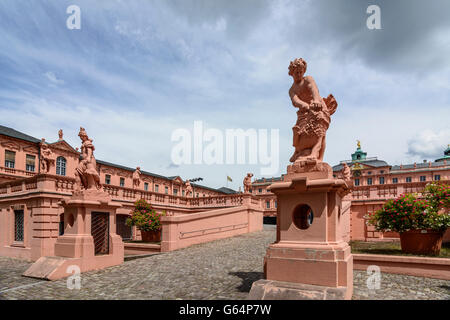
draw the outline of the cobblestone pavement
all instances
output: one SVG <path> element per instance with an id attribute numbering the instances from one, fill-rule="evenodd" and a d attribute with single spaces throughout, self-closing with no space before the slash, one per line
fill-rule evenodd
<path id="1" fill-rule="evenodd" d="M 273 226 L 266 226 L 263 231 L 193 246 L 180 250 L 127 261 L 122 265 L 98 271 L 87 272 L 81 275 L 81 289 L 68 289 L 66 279 L 52 282 L 22 277 L 21 275 L 31 263 L 15 259 L 0 257 L 0 299 L 246 299 L 252 283 L 263 277 L 262 267 L 267 245 L 275 240 L 275 232 Z M 381 289 L 374 291 L 368 290 L 366 285 L 367 273 L 360 271 L 354 271 L 355 288 L 353 299 L 450 299 L 450 281 L 382 273 Z"/>

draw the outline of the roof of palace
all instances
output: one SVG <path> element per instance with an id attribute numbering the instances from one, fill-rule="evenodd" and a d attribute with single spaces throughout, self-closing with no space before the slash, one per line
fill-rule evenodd
<path id="1" fill-rule="evenodd" d="M 134 172 L 137 169 L 119 165 L 105 161 L 96 159 L 96 162 L 99 164 L 110 166 L 121 169 Z M 168 179 L 168 177 L 153 173 L 142 170 L 140 170 L 142 174 L 152 176 L 158 178 L 164 179 Z"/>
<path id="2" fill-rule="evenodd" d="M 279 177 L 263 178 L 254 180 L 253 183 L 261 184 L 262 183 L 270 183 L 284 180 L 282 176 Z"/>
<path id="3" fill-rule="evenodd" d="M 11 128 L 0 125 L 0 134 L 18 139 L 23 140 L 30 142 L 37 143 L 41 141 L 41 140 L 38 139 L 23 133 Z"/>
<path id="4" fill-rule="evenodd" d="M 222 187 L 218 189 L 215 190 L 228 194 L 234 194 L 238 193 L 238 192 L 230 188 L 226 187 Z"/>
<path id="5" fill-rule="evenodd" d="M 349 165 L 353 163 L 359 163 L 365 165 L 371 166 L 376 168 L 389 166 L 389 165 L 386 161 L 375 159 L 372 159 L 368 160 L 358 160 L 354 161 L 350 160 L 343 161 L 339 164 L 332 167 L 333 171 L 338 171 L 342 170 L 344 161 L 345 162 Z"/>

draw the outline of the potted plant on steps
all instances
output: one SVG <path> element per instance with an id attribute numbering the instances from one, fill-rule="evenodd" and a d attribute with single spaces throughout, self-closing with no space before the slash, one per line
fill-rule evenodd
<path id="1" fill-rule="evenodd" d="M 388 200 L 381 209 L 373 213 L 368 216 L 368 223 L 374 226 L 376 230 L 381 232 L 392 231 L 399 232 L 402 251 L 406 253 L 430 255 L 439 255 L 444 233 L 450 226 L 450 186 L 445 184 L 431 183 L 426 186 L 420 198 L 415 194 L 405 194 L 395 199 Z"/>
<path id="2" fill-rule="evenodd" d="M 136 226 L 141 232 L 142 242 L 157 242 L 161 241 L 161 227 L 162 229 L 160 218 L 166 213 L 157 213 L 144 199 L 140 199 L 135 202 L 135 208 L 131 213 L 131 217 L 126 220 L 126 224 L 129 226 Z"/>

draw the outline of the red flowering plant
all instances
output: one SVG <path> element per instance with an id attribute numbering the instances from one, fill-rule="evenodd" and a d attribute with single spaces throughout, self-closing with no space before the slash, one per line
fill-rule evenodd
<path id="1" fill-rule="evenodd" d="M 161 229 L 161 223 L 160 218 L 165 215 L 165 212 L 157 213 L 151 206 L 151 204 L 147 203 L 144 199 L 140 199 L 135 202 L 135 207 L 132 213 L 131 212 L 131 217 L 126 220 L 126 225 L 131 226 L 136 226 L 139 230 L 144 231 L 155 231 Z"/>
<path id="2" fill-rule="evenodd" d="M 373 213 L 368 216 L 368 224 L 374 225 L 376 230 L 384 232 L 389 231 L 399 232 L 400 233 L 411 230 L 421 230 L 425 229 L 439 231 L 445 231 L 450 225 L 450 212 L 440 210 L 442 204 L 448 203 L 448 191 L 441 194 L 446 194 L 446 200 L 439 195 L 435 197 L 434 187 L 427 187 L 424 192 L 424 199 L 419 199 L 416 194 L 405 194 L 395 199 L 388 200 L 381 209 Z"/>
<path id="3" fill-rule="evenodd" d="M 450 210 L 450 186 L 442 182 L 435 182 L 427 184 L 423 193 L 425 198 L 429 201 L 430 205 L 437 211 L 441 213 L 448 213 Z"/>

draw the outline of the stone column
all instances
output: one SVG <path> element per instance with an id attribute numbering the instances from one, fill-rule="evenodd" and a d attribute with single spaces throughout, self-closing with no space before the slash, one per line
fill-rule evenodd
<path id="1" fill-rule="evenodd" d="M 250 299 L 351 299 L 353 288 L 353 259 L 349 245 L 344 239 L 349 221 L 342 216 L 343 205 L 342 199 L 349 190 L 344 180 L 335 179 L 327 172 L 312 172 L 300 174 L 288 174 L 283 182 L 272 184 L 269 189 L 277 195 L 278 206 L 277 229 L 277 241 L 269 246 L 265 258 L 264 267 L 266 280 L 259 280 L 253 284 L 250 294 Z"/>

